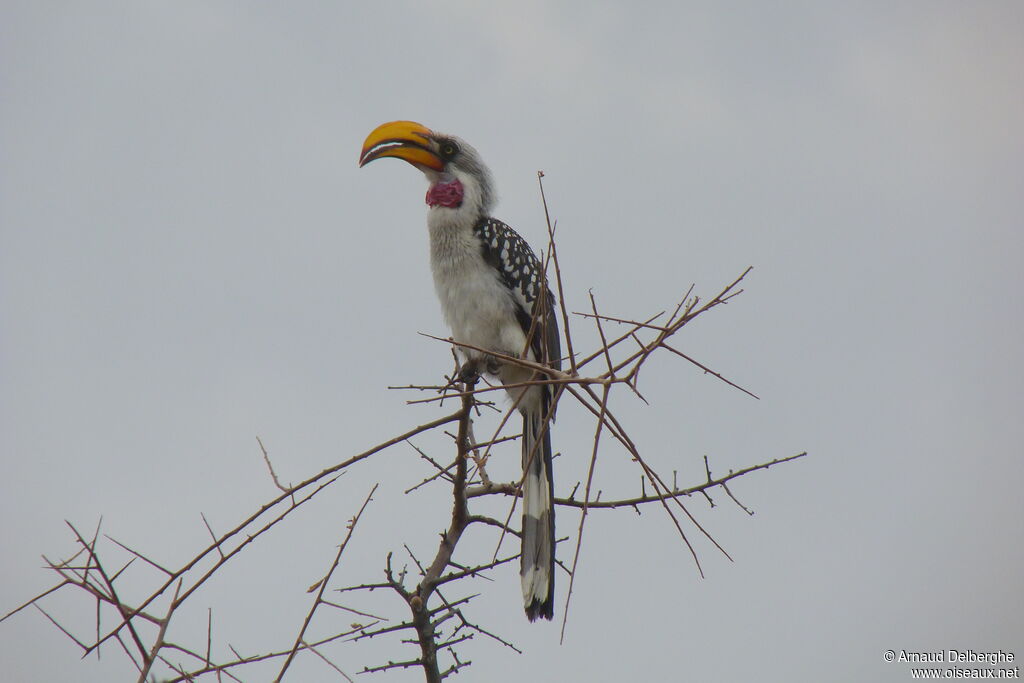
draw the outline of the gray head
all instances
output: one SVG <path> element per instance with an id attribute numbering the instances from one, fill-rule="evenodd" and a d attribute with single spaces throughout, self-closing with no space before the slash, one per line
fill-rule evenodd
<path id="1" fill-rule="evenodd" d="M 382 157 L 394 157 L 406 161 L 424 173 L 431 186 L 427 194 L 427 202 L 434 208 L 449 209 L 481 216 L 489 215 L 497 197 L 489 170 L 473 147 L 458 137 L 432 131 L 421 124 L 409 121 L 395 121 L 379 125 L 365 140 L 360 158 L 360 167 Z"/>

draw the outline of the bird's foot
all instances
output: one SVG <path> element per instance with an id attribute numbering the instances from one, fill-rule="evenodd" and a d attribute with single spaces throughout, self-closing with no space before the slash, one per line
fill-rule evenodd
<path id="1" fill-rule="evenodd" d="M 480 372 L 479 363 L 474 359 L 463 364 L 458 370 L 456 379 L 465 385 L 469 388 L 473 387 L 479 381 L 481 373 Z"/>

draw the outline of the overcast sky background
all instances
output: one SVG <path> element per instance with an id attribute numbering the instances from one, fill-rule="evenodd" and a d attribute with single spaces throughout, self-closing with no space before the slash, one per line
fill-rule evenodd
<path id="1" fill-rule="evenodd" d="M 905 681 L 910 667 L 883 662 L 883 650 L 1002 649 L 1024 658 L 1023 278 L 1024 146 L 1024 6 L 1017 2 L 796 3 L 434 3 L 3 2 L 0 15 L 0 613 L 53 584 L 38 558 L 70 555 L 75 545 L 64 520 L 103 531 L 176 567 L 208 543 L 200 511 L 218 531 L 231 527 L 275 495 L 255 439 L 262 437 L 283 480 L 295 482 L 449 409 L 411 405 L 387 384 L 434 383 L 451 368 L 448 348 L 416 333 L 446 334 L 429 276 L 421 175 L 396 160 L 356 168 L 362 139 L 378 123 L 403 117 L 462 136 L 480 150 L 500 185 L 499 215 L 539 248 L 546 238 L 535 173 L 544 170 L 571 311 L 587 309 L 589 288 L 609 315 L 642 318 L 673 305 L 691 284 L 708 297 L 752 264 L 743 295 L 686 328 L 678 346 L 761 396 L 759 402 L 670 357 L 657 357 L 640 382 L 651 407 L 623 394 L 614 404 L 653 465 L 689 484 L 702 480 L 705 453 L 717 473 L 808 450 L 811 457 L 743 478 L 732 487 L 753 518 L 721 495 L 687 504 L 736 562 L 696 540 L 707 577 L 702 580 L 663 511 L 595 513 L 589 522 L 564 646 L 556 625 L 526 623 L 513 566 L 465 589 L 484 592 L 469 615 L 525 650 L 522 656 L 478 638 L 462 649 L 473 664 L 459 680 Z M 215 653 L 256 653 L 290 644 L 310 604 L 305 590 L 327 569 L 349 518 L 375 482 L 382 484 L 337 572 L 340 583 L 379 580 L 386 552 L 408 544 L 427 557 L 447 522 L 449 494 L 442 486 L 401 494 L 431 471 L 404 445 L 355 468 L 191 598 L 170 636 L 202 648 L 207 607 L 213 607 Z M 0 656 L 6 681 L 134 681 L 133 669 L 115 647 L 89 661 L 39 613 L 26 612 L 0 626 Z M 555 430 L 556 486 L 565 494 L 586 472 L 593 426 L 581 411 L 565 403 Z M 604 497 L 639 493 L 639 471 L 609 442 L 596 476 Z M 348 672 L 417 653 L 392 641 L 326 651 Z M 54 614 L 88 638 L 93 604 L 71 594 L 48 602 Z M 319 659 L 303 656 L 291 681 L 339 680 Z M 492 552 L 493 537 L 474 531 L 459 548 L 467 558 Z M 397 597 L 376 593 L 362 607 L 400 617 Z M 490 474 L 510 480 L 520 457 L 512 444 Z M 141 596 L 158 578 L 139 567 L 124 590 Z M 559 533 L 572 534 L 579 516 L 560 512 Z M 578 346 L 593 344 L 594 331 L 577 320 Z M 416 442 L 444 460 L 444 441 Z M 415 670 L 381 679 L 421 681 Z"/>

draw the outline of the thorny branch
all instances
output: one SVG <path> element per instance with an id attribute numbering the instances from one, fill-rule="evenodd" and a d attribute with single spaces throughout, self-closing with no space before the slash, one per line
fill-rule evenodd
<path id="1" fill-rule="evenodd" d="M 318 607 L 326 602 L 323 597 L 325 591 L 332 575 L 337 568 L 342 555 L 363 512 L 371 500 L 379 485 L 375 484 L 357 513 L 348 524 L 345 538 L 339 547 L 333 563 L 323 578 L 312 588 L 317 589 L 317 596 L 307 615 L 291 650 L 284 662 L 276 680 L 281 680 L 294 658 L 300 647 L 304 642 L 304 636 Z"/>
<path id="2" fill-rule="evenodd" d="M 591 511 L 627 509 L 639 514 L 643 506 L 654 503 L 666 512 L 703 576 L 697 553 L 686 534 L 688 523 L 728 556 L 685 505 L 683 500 L 699 493 L 714 507 L 710 493 L 718 487 L 744 511 L 753 515 L 728 486 L 739 477 L 804 457 L 806 453 L 777 458 L 715 476 L 705 455 L 706 481 L 680 487 L 673 472 L 671 486 L 639 450 L 621 418 L 611 408 L 611 396 L 621 384 L 646 403 L 639 387 L 642 367 L 661 350 L 753 398 L 757 395 L 681 350 L 677 335 L 688 323 L 735 298 L 750 267 L 705 303 L 689 287 L 671 309 L 638 318 L 603 314 L 591 292 L 588 311 L 569 314 L 555 242 L 556 224 L 551 220 L 540 172 L 538 180 L 547 225 L 548 245 L 541 262 L 557 288 L 566 352 L 563 372 L 521 357 L 504 355 L 434 336 L 455 350 L 474 350 L 533 371 L 533 379 L 511 386 L 457 382 L 457 372 L 442 385 L 414 384 L 394 388 L 435 394 L 407 402 L 427 405 L 457 399 L 459 409 L 400 434 L 291 486 L 282 484 L 261 439 L 260 453 L 278 494 L 227 532 L 216 534 L 204 515 L 200 515 L 212 541 L 177 569 L 163 566 L 129 545 L 105 536 L 114 548 L 100 548 L 99 526 L 90 540 L 69 523 L 78 550 L 64 561 L 45 560 L 57 583 L 0 618 L 3 622 L 32 605 L 86 654 L 99 653 L 103 643 L 115 642 L 138 672 L 138 681 L 154 680 L 156 665 L 167 667 L 166 681 L 235 680 L 254 667 L 277 663 L 276 682 L 285 678 L 299 654 L 308 651 L 346 681 L 354 680 L 332 658 L 340 647 L 387 636 L 416 647 L 417 656 L 362 667 L 361 674 L 420 666 L 428 683 L 437 683 L 471 665 L 457 650 L 478 636 L 518 652 L 516 645 L 466 617 L 466 610 L 478 594 L 445 595 L 519 558 L 518 554 L 500 556 L 502 538 L 521 535 L 511 522 L 522 488 L 522 477 L 506 483 L 490 479 L 486 468 L 493 449 L 519 437 L 504 429 L 516 409 L 515 403 L 503 411 L 487 399 L 492 392 L 528 386 L 554 385 L 556 393 L 595 418 L 586 473 L 567 495 L 555 496 L 554 505 L 580 511 L 571 563 L 558 563 L 570 575 L 562 620 L 563 638 L 576 574 L 585 564 L 581 560 L 585 526 Z M 375 484 L 352 519 L 328 570 L 308 591 L 316 596 L 291 643 L 266 653 L 245 655 L 229 644 L 230 657 L 216 657 L 212 610 L 208 612 L 206 632 L 196 646 L 167 641 L 168 628 L 174 616 L 192 604 L 187 600 L 216 573 L 360 462 L 404 442 L 433 470 L 402 484 L 406 495 L 428 486 L 451 485 L 452 512 L 429 563 L 420 562 L 409 545 L 403 545 L 420 576 L 415 585 L 407 585 L 408 568 L 395 568 L 391 552 L 385 558 L 384 579 L 330 588 L 357 524 L 378 488 Z M 89 597 L 95 606 L 94 635 L 81 636 L 43 608 L 44 603 L 68 587 Z M 599 459 L 618 448 L 639 467 L 640 493 L 606 495 L 596 484 Z M 454 560 L 461 539 L 472 524 L 498 537 L 493 556 L 472 560 L 472 550 L 462 550 Z M 329 599 L 327 591 L 356 600 L 380 590 L 399 596 L 403 617 L 383 617 L 384 605 L 354 606 Z M 133 603 L 116 589 L 127 572 L 147 571 L 156 577 L 149 595 Z M 443 431 L 456 422 L 457 433 L 444 432 L 455 442 L 454 461 L 412 443 L 411 438 Z M 501 414 L 483 441 L 477 441 L 472 430 L 481 405 Z M 572 321 L 592 321 L 597 341 L 589 353 L 576 352 L 580 332 L 571 326 Z M 498 518 L 470 511 L 473 504 L 505 497 L 508 513 Z M 111 550 L 128 555 L 116 571 L 109 571 Z M 103 614 L 113 615 L 113 624 L 102 625 Z M 577 436 L 573 449 L 579 450 L 582 437 Z"/>

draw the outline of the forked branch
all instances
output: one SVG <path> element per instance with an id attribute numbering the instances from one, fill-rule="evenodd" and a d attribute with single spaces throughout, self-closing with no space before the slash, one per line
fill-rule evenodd
<path id="1" fill-rule="evenodd" d="M 550 219 L 541 172 L 538 176 L 549 238 L 543 261 L 548 277 L 556 284 L 566 348 L 562 371 L 520 356 L 506 355 L 429 335 L 458 351 L 475 351 L 531 371 L 532 379 L 515 385 L 463 384 L 453 376 L 442 384 L 409 384 L 400 389 L 430 394 L 407 403 L 428 406 L 447 399 L 458 399 L 459 409 L 415 427 L 289 486 L 282 483 L 261 440 L 260 452 L 277 494 L 225 533 L 217 534 L 203 515 L 211 540 L 179 568 L 163 566 L 127 544 L 98 534 L 87 539 L 72 525 L 76 550 L 67 560 L 46 563 L 57 579 L 52 587 L 7 613 L 1 622 L 33 605 L 86 654 L 99 651 L 105 643 L 117 643 L 145 682 L 166 666 L 168 681 L 237 680 L 253 667 L 273 665 L 279 682 L 291 672 L 299 653 L 308 651 L 340 677 L 353 681 L 332 658 L 339 647 L 353 647 L 373 638 L 392 638 L 415 647 L 417 654 L 361 668 L 366 673 L 420 666 L 428 683 L 437 683 L 472 664 L 458 651 L 476 636 L 519 653 L 513 643 L 466 616 L 477 595 L 462 588 L 520 557 L 500 550 L 503 539 L 522 535 L 511 522 L 522 490 L 523 478 L 500 482 L 489 477 L 487 467 L 493 452 L 519 449 L 517 432 L 506 428 L 517 406 L 499 409 L 493 393 L 530 386 L 554 385 L 556 394 L 595 419 L 587 434 L 560 434 L 579 453 L 589 444 L 586 473 L 570 492 L 554 497 L 554 505 L 581 510 L 570 564 L 564 553 L 560 565 L 570 576 L 562 624 L 564 636 L 574 579 L 585 566 L 582 540 L 592 510 L 639 512 L 651 503 L 668 515 L 701 574 L 700 560 L 687 535 L 697 531 L 728 555 L 683 502 L 698 493 L 713 505 L 712 492 L 719 488 L 743 510 L 753 514 L 729 489 L 735 479 L 804 457 L 806 453 L 773 459 L 714 476 L 705 457 L 706 480 L 685 487 L 658 472 L 630 435 L 625 419 L 610 408 L 621 387 L 645 401 L 640 389 L 641 370 L 655 354 L 678 359 L 756 399 L 755 394 L 683 350 L 680 333 L 690 323 L 736 298 L 750 267 L 706 302 L 693 294 L 693 285 L 665 311 L 634 316 L 603 314 L 591 292 L 589 310 L 569 315 L 555 240 L 556 226 Z M 364 510 L 378 489 L 374 486 L 350 521 L 330 567 L 308 591 L 316 594 L 299 629 L 284 646 L 262 654 L 243 655 L 229 644 L 230 657 L 217 657 L 210 611 L 205 632 L 186 645 L 165 640 L 171 619 L 191 605 L 189 598 L 228 563 L 233 562 L 272 528 L 288 521 L 342 475 L 391 446 L 405 443 L 411 445 L 415 463 L 426 463 L 432 469 L 401 484 L 406 493 L 450 486 L 452 509 L 430 561 L 420 562 L 409 544 L 401 543 L 414 567 L 395 567 L 393 553 L 386 554 L 383 579 L 332 588 L 331 584 Z M 76 633 L 43 608 L 52 595 L 69 588 L 88 597 L 97 614 L 93 634 Z M 604 493 L 599 484 L 605 457 L 624 457 L 638 467 L 639 491 Z M 145 598 L 132 602 L 118 588 L 128 573 L 145 573 L 152 587 Z M 457 551 L 467 528 L 475 524 L 495 541 L 484 553 L 476 546 Z M 448 434 L 456 446 L 439 454 L 411 442 L 412 437 Z M 575 349 L 583 335 L 569 323 L 593 323 L 594 346 L 583 354 Z M 472 507 L 496 500 L 508 514 L 483 514 Z M 382 593 L 402 599 L 363 605 L 344 602 L 376 599 Z M 480 442 L 474 436 L 474 419 L 487 430 Z M 100 614 L 113 615 L 112 624 L 101 627 Z M 455 434 L 445 431 L 453 422 L 458 426 Z M 419 572 L 414 586 L 407 574 Z"/>

